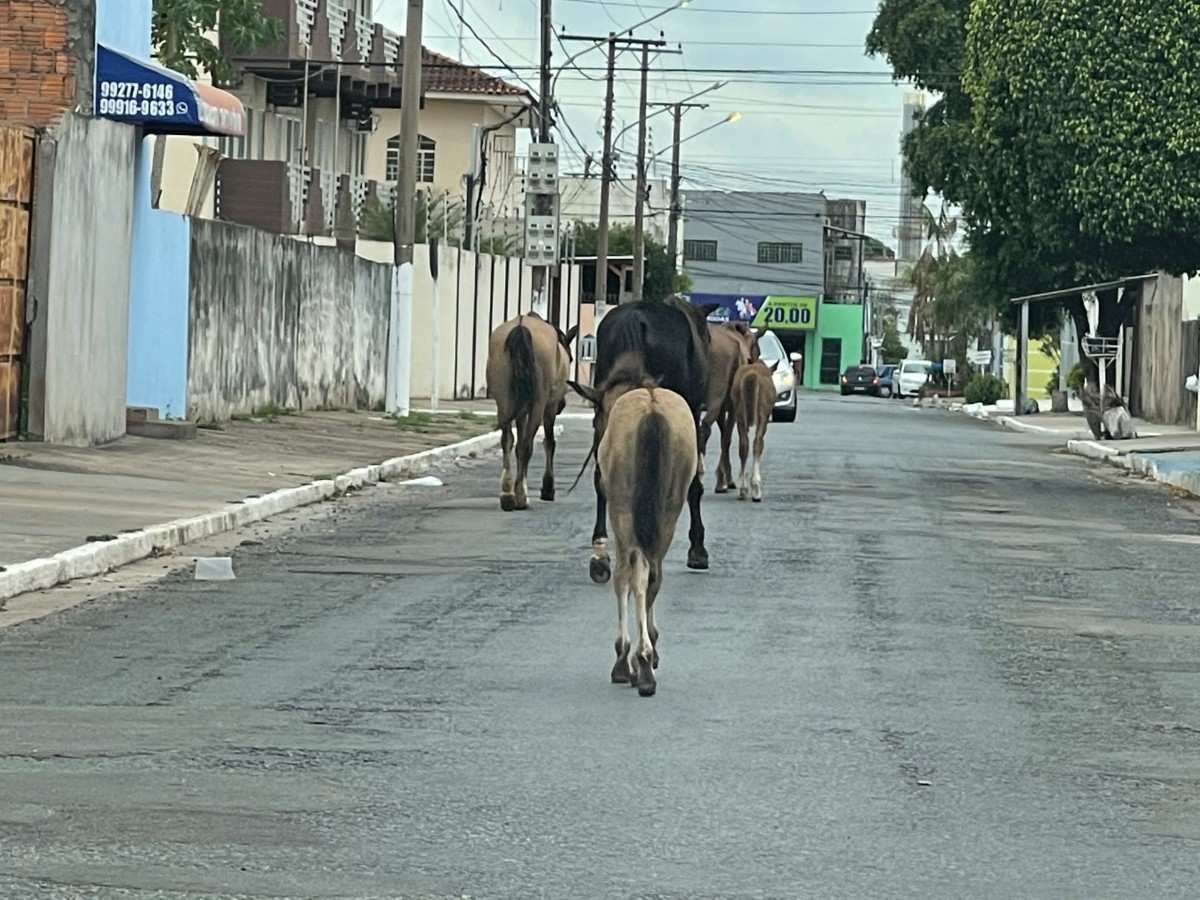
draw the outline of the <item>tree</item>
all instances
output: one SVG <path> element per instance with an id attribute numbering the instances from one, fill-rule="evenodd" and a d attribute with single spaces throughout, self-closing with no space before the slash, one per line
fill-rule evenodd
<path id="1" fill-rule="evenodd" d="M 866 52 L 872 56 L 886 56 L 897 78 L 911 80 L 917 87 L 940 94 L 940 100 L 927 110 L 906 140 L 904 148 L 905 167 L 917 195 L 923 197 L 931 190 L 941 194 L 952 203 L 960 205 L 969 194 L 973 154 L 970 98 L 963 92 L 960 77 L 965 53 L 967 24 L 971 0 L 881 0 L 878 13 L 866 41 Z"/>
<path id="2" fill-rule="evenodd" d="M 283 38 L 282 22 L 264 14 L 262 0 L 153 0 L 152 41 L 158 59 L 166 66 L 192 78 L 207 72 L 216 82 L 229 82 L 236 73 L 233 64 L 220 45 L 237 53 L 242 53 L 278 42 Z M 215 44 L 210 35 L 218 32 L 221 40 Z"/>
<path id="3" fill-rule="evenodd" d="M 901 339 L 896 319 L 889 317 L 884 320 L 883 333 L 883 342 L 881 348 L 881 355 L 884 364 L 893 365 L 901 362 L 907 357 L 907 351 Z"/>
<path id="4" fill-rule="evenodd" d="M 1161 269 L 1188 274 L 1200 268 L 1200 145 L 1200 80 L 1190 77 L 1194 49 L 1200 39 L 1200 0 L 973 0 L 968 28 L 963 85 L 972 103 L 976 188 L 971 199 L 971 215 L 999 239 L 990 251 L 1001 266 L 1032 259 L 1045 274 L 1044 288 L 1104 280 Z M 1101 334 L 1113 335 L 1133 310 L 1136 296 L 1101 295 Z M 1067 304 L 1082 334 L 1087 330 L 1081 300 Z"/>
<path id="5" fill-rule="evenodd" d="M 690 287 L 690 279 L 684 274 L 675 275 L 666 246 L 647 233 L 644 237 L 645 255 L 645 279 L 642 296 L 647 300 L 662 300 L 674 293 L 686 292 Z M 632 254 L 633 234 L 633 225 L 624 224 L 609 227 L 609 253 L 614 256 Z M 576 237 L 576 255 L 581 256 L 595 256 L 598 225 L 587 223 L 577 223 L 575 231 Z"/>

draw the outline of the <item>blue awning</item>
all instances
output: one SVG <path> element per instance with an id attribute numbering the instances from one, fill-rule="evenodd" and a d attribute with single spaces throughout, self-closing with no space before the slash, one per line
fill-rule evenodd
<path id="1" fill-rule="evenodd" d="M 193 82 L 181 74 L 98 44 L 97 50 L 94 112 L 96 116 L 139 126 L 148 134 L 169 134 L 242 136 L 245 131 L 245 112 L 242 102 L 232 94 L 209 85 Z"/>

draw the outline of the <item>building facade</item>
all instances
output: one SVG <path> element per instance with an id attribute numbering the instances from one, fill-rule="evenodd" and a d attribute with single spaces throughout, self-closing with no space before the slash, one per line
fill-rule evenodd
<path id="1" fill-rule="evenodd" d="M 699 191 L 685 193 L 687 236 L 683 243 L 683 270 L 692 281 L 691 301 L 719 305 L 716 317 L 747 322 L 775 331 L 789 351 L 802 354 L 801 382 L 806 387 L 822 389 L 837 388 L 842 370 L 864 359 L 864 308 L 860 298 L 829 289 L 827 259 L 836 243 L 831 237 L 828 201 L 822 194 L 796 193 Z"/>

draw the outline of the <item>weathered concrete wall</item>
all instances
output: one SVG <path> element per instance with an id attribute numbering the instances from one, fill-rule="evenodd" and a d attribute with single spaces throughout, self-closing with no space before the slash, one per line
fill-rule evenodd
<path id="1" fill-rule="evenodd" d="M 222 421 L 270 404 L 297 409 L 372 407 L 385 399 L 386 341 L 390 292 L 390 269 L 352 254 L 222 222 L 195 220 L 192 224 L 189 301 L 188 414 L 199 421 Z"/>
<path id="2" fill-rule="evenodd" d="M 125 125 L 68 113 L 53 134 L 57 144 L 48 252 L 49 273 L 46 303 L 44 437 L 48 442 L 85 445 L 112 441 L 125 433 L 125 412 L 130 279 L 135 129 Z"/>

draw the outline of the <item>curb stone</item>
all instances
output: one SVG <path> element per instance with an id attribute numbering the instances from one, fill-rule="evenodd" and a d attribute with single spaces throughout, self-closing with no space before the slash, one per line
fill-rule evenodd
<path id="1" fill-rule="evenodd" d="M 494 431 L 464 441 L 388 460 L 380 464 L 356 468 L 336 477 L 249 498 L 216 511 L 147 527 L 138 531 L 120 535 L 116 540 L 91 543 L 75 547 L 51 556 L 9 566 L 0 575 L 0 611 L 8 599 L 29 592 L 48 589 L 77 579 L 96 576 L 163 551 L 240 528 L 282 513 L 338 496 L 367 484 L 414 477 L 441 463 L 475 457 L 499 447 L 500 431 Z M 558 426 L 555 434 L 560 434 L 563 426 Z"/>

